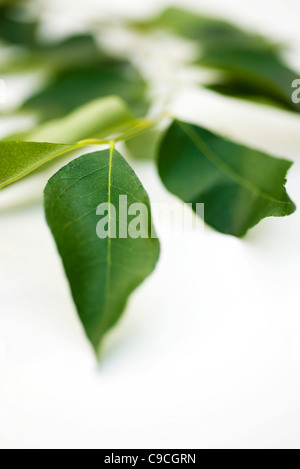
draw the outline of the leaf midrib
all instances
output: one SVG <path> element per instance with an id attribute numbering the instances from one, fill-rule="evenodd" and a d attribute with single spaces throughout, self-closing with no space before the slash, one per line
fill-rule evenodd
<path id="1" fill-rule="evenodd" d="M 110 290 L 111 278 L 111 270 L 112 266 L 111 257 L 111 210 L 111 197 L 112 179 L 112 175 L 113 155 L 115 144 L 111 141 L 110 146 L 109 163 L 108 168 L 109 166 L 108 173 L 108 229 L 107 246 L 106 269 L 106 277 L 104 305 L 104 318 L 106 318 L 107 314 L 108 299 Z"/>

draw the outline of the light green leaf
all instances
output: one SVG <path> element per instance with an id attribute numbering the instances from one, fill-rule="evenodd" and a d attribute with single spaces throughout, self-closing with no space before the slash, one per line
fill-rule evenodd
<path id="1" fill-rule="evenodd" d="M 35 130 L 26 136 L 27 141 L 43 142 L 71 144 L 75 142 L 87 139 L 107 139 L 115 134 L 126 130 L 134 125 L 134 119 L 124 102 L 119 98 L 115 96 L 110 96 L 105 98 L 101 98 L 85 105 L 63 118 L 48 122 L 40 126 Z"/>
<path id="2" fill-rule="evenodd" d="M 72 162 L 57 173 L 49 182 L 45 190 L 45 208 L 47 220 L 57 244 L 71 288 L 78 312 L 87 335 L 98 356 L 104 335 L 112 328 L 119 319 L 124 309 L 129 296 L 154 269 L 159 256 L 159 241 L 151 238 L 151 216 L 149 199 L 137 176 L 119 153 L 113 149 L 86 155 Z M 149 214 L 142 217 L 147 227 L 143 231 L 147 238 L 120 238 L 119 229 L 128 229 L 131 216 L 127 221 L 123 214 L 119 220 L 119 195 L 124 195 L 128 197 L 126 208 L 134 203 L 141 202 L 147 209 Z M 97 207 L 103 203 L 113 204 L 116 209 L 116 218 L 110 208 L 108 212 L 107 230 L 112 236 L 101 240 L 96 233 L 97 225 L 102 218 L 96 215 Z M 115 225 L 117 238 L 112 237 Z"/>
<path id="3" fill-rule="evenodd" d="M 24 177 L 34 170 L 53 159 L 63 154 L 71 148 L 67 145 L 46 143 L 22 142 L 0 142 L 0 189 Z"/>
<path id="4" fill-rule="evenodd" d="M 155 129 L 151 129 L 147 131 L 126 141 L 125 144 L 127 150 L 128 150 L 130 157 L 137 159 L 148 160 L 152 160 L 156 159 L 157 154 L 159 147 L 160 140 L 162 139 L 163 131 Z"/>
<path id="5" fill-rule="evenodd" d="M 187 203 L 192 203 L 195 210 L 197 203 L 205 203 L 205 221 L 210 225 L 221 232 L 241 237 L 252 227 L 265 217 L 279 217 L 292 214 L 295 210 L 295 206 L 288 196 L 285 189 L 286 175 L 292 163 L 286 160 L 274 158 L 264 153 L 235 143 L 210 132 L 202 128 L 191 124 L 175 121 L 167 132 L 161 146 L 159 158 L 159 169 L 160 175 L 167 189 Z"/>
<path id="6" fill-rule="evenodd" d="M 56 120 L 40 126 L 34 131 L 27 134 L 12 136 L 0 143 L 0 189 L 20 179 L 53 159 L 63 155 L 67 152 L 89 144 L 106 143 L 113 139 L 118 139 L 135 132 L 135 130 L 146 128 L 150 123 L 143 119 L 134 120 L 124 102 L 119 97 L 107 97 L 93 102 L 81 108 L 63 119 Z M 22 139 L 22 141 L 12 141 Z"/>

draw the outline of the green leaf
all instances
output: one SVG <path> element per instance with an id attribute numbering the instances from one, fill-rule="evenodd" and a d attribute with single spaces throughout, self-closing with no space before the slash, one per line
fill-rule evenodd
<path id="1" fill-rule="evenodd" d="M 117 62 L 107 63 L 107 61 L 102 62 L 93 61 L 95 62 L 84 66 L 82 64 L 78 66 L 70 66 L 65 70 L 59 70 L 54 73 L 50 81 L 45 88 L 29 98 L 24 104 L 22 108 L 25 111 L 33 112 L 37 113 L 39 119 L 42 121 L 61 117 L 92 100 L 114 94 L 125 100 L 135 115 L 144 115 L 148 107 L 148 103 L 145 97 L 146 89 L 146 85 L 137 71 L 134 67 L 125 62 Z"/>
<path id="2" fill-rule="evenodd" d="M 35 130 L 26 136 L 26 141 L 47 142 L 53 143 L 58 142 L 66 144 L 72 144 L 75 142 L 86 139 L 96 139 L 109 138 L 113 134 L 127 129 L 135 125 L 135 121 L 126 105 L 121 99 L 116 96 L 110 96 L 105 98 L 101 98 L 89 103 L 66 116 L 66 117 L 48 122 L 40 126 Z"/>
<path id="3" fill-rule="evenodd" d="M 136 175 L 120 154 L 112 149 L 86 155 L 72 162 L 57 173 L 49 182 L 45 190 L 45 208 L 47 220 L 57 244 L 71 288 L 74 300 L 85 331 L 99 357 L 103 336 L 112 328 L 119 319 L 124 309 L 129 296 L 154 269 L 159 256 L 159 241 L 150 237 L 151 229 L 151 216 L 148 196 Z M 119 220 L 119 195 L 128 195 L 127 206 L 140 201 L 147 207 L 149 215 L 142 217 L 148 227 L 143 231 L 147 238 L 119 238 L 119 228 L 127 229 L 128 223 L 123 215 Z M 97 238 L 96 229 L 100 218 L 95 214 L 99 204 L 110 202 L 116 207 L 116 219 L 110 209 L 108 213 L 108 232 L 112 235 L 106 239 Z M 115 219 L 117 238 L 112 236 Z"/>
<path id="4" fill-rule="evenodd" d="M 286 108 L 285 103 L 280 103 L 279 100 L 270 96 L 266 96 L 262 90 L 256 89 L 250 82 L 249 84 L 245 83 L 236 78 L 232 79 L 226 75 L 224 75 L 213 82 L 209 84 L 205 85 L 205 88 L 228 97 L 232 97 L 248 101 L 262 105 L 273 106 L 277 108 L 285 110 Z"/>
<path id="5" fill-rule="evenodd" d="M 210 50 L 202 54 L 197 63 L 203 66 L 220 70 L 226 72 L 224 79 L 225 82 L 229 80 L 234 83 L 237 90 L 243 86 L 248 88 L 252 94 L 266 97 L 275 101 L 289 109 L 299 112 L 299 106 L 293 103 L 291 96 L 291 85 L 297 75 L 297 73 L 288 68 L 278 54 L 274 54 L 268 51 L 257 50 L 249 48 L 244 48 L 239 45 L 234 45 L 227 49 L 216 50 Z"/>
<path id="6" fill-rule="evenodd" d="M 61 155 L 70 149 L 68 145 L 45 143 L 23 142 L 0 142 L 0 189 L 24 177 L 34 170 L 38 168 L 52 159 Z"/>
<path id="7" fill-rule="evenodd" d="M 160 130 L 155 129 L 151 129 L 126 141 L 125 144 L 126 148 L 129 153 L 130 157 L 137 159 L 148 160 L 152 160 L 156 159 L 159 147 L 163 132 Z"/>
<path id="8" fill-rule="evenodd" d="M 161 178 L 168 190 L 176 195 L 187 203 L 192 203 L 195 210 L 197 203 L 205 203 L 205 221 L 214 228 L 221 232 L 239 237 L 245 235 L 248 229 L 256 225 L 261 219 L 272 216 L 277 217 L 289 215 L 295 211 L 295 206 L 288 196 L 285 189 L 286 175 L 292 163 L 286 160 L 274 158 L 264 153 L 235 143 L 210 132 L 203 128 L 191 124 L 175 121 L 166 134 L 161 146 L 159 158 L 159 170 Z"/>
<path id="9" fill-rule="evenodd" d="M 27 21 L 23 22 L 20 18 L 21 15 L 24 14 L 24 5 L 21 4 L 21 2 L 6 2 L 0 6 L 0 38 L 4 40 L 13 44 L 19 44 L 23 46 L 33 46 L 35 42 L 37 27 L 37 22 L 33 21 Z M 15 19 L 18 15 L 19 19 Z M 25 3 L 23 0 L 23 4 Z"/>
<path id="10" fill-rule="evenodd" d="M 47 71 L 50 76 L 51 85 L 54 74 L 62 73 L 70 68 L 82 68 L 97 64 L 109 67 L 116 67 L 124 63 L 108 56 L 99 48 L 91 34 L 86 33 L 71 36 L 58 42 L 52 43 L 37 42 L 33 47 L 28 47 L 24 48 L 24 43 L 19 44 L 21 47 L 13 51 L 6 60 L 0 62 L 0 73 L 21 73 L 25 71 L 36 70 Z"/>
<path id="11" fill-rule="evenodd" d="M 32 61 L 39 62 L 44 65 L 50 64 L 66 68 L 72 64 L 91 63 L 104 58 L 104 53 L 100 51 L 92 34 L 86 33 L 80 33 L 67 38 L 50 43 L 44 40 L 40 40 L 38 33 L 39 20 L 31 20 L 26 16 L 27 2 L 23 0 L 19 2 L 5 2 L 8 4 L 0 6 L 0 38 L 10 43 L 18 45 L 30 53 L 30 57 L 25 57 L 21 62 L 25 66 L 28 59 Z"/>
<path id="12" fill-rule="evenodd" d="M 129 61 L 117 59 L 110 56 L 101 49 L 93 34 L 85 33 L 75 35 L 61 41 L 47 43 L 39 39 L 37 32 L 39 21 L 30 22 L 27 18 L 24 22 L 24 5 L 21 4 L 13 8 L 9 6 L 0 6 L 0 34 L 4 39 L 20 46 L 9 58 L 0 63 L 0 73 L 19 73 L 25 70 L 41 70 L 48 79 L 43 89 L 36 92 L 25 102 L 22 108 L 24 111 L 35 112 L 43 123 L 47 120 L 61 117 L 92 100 L 109 95 L 116 94 L 125 100 L 136 116 L 144 115 L 149 107 L 149 103 L 146 94 L 147 86 L 138 71 Z"/>
<path id="13" fill-rule="evenodd" d="M 53 43 L 37 43 L 38 48 L 37 51 L 31 51 L 31 55 L 38 60 L 42 61 L 46 66 L 47 64 L 60 70 L 65 70 L 72 66 L 80 66 L 84 67 L 91 64 L 100 62 L 104 64 L 114 62 L 110 57 L 109 59 L 98 46 L 92 34 L 84 33 L 68 37 L 61 41 Z"/>
<path id="14" fill-rule="evenodd" d="M 169 30 L 171 32 L 189 39 L 201 42 L 201 46 L 208 50 L 216 47 L 220 49 L 226 48 L 231 44 L 238 44 L 250 45 L 262 48 L 274 48 L 275 46 L 260 36 L 249 33 L 226 21 L 211 17 L 204 16 L 181 8 L 171 7 L 165 10 L 159 15 L 151 20 L 140 24 L 140 26 Z"/>
<path id="15" fill-rule="evenodd" d="M 31 133 L 17 136 L 16 140 L 20 138 L 25 141 L 11 141 L 16 136 L 11 136 L 8 140 L 0 142 L 0 189 L 27 175 L 46 163 L 72 150 L 91 143 L 106 143 L 113 138 L 129 133 L 136 128 L 147 126 L 147 120 L 134 120 L 123 101 L 116 97 L 108 97 L 88 104 L 65 118 L 44 124 Z"/>
<path id="16" fill-rule="evenodd" d="M 169 30 L 173 33 L 198 42 L 199 46 L 199 56 L 194 64 L 226 72 L 226 77 L 213 85 L 221 85 L 227 81 L 235 84 L 238 90 L 242 87 L 246 87 L 251 90 L 251 94 L 261 96 L 272 100 L 288 109 L 300 112 L 300 108 L 291 101 L 291 84 L 298 74 L 286 65 L 281 54 L 281 48 L 262 37 L 243 30 L 225 21 L 207 17 L 186 10 L 175 8 L 167 8 L 162 14 L 146 24 L 147 26 Z"/>

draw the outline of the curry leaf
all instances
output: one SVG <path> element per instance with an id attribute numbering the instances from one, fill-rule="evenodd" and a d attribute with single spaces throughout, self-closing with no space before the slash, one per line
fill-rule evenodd
<path id="1" fill-rule="evenodd" d="M 67 144 L 71 144 L 80 140 L 95 138 L 108 138 L 114 133 L 120 132 L 134 126 L 134 119 L 124 102 L 119 98 L 115 96 L 111 96 L 104 98 L 100 98 L 85 105 L 63 118 L 48 122 L 37 127 L 34 131 L 29 133 L 26 137 L 26 141 L 47 142 L 58 142 Z"/>
<path id="2" fill-rule="evenodd" d="M 155 238 L 151 238 L 151 216 L 148 196 L 134 172 L 119 153 L 111 148 L 110 150 L 89 154 L 74 161 L 59 171 L 49 182 L 45 190 L 45 208 L 47 220 L 57 244 L 71 288 L 81 321 L 98 357 L 102 340 L 107 331 L 118 321 L 124 309 L 129 296 L 153 270 L 159 257 L 159 241 Z M 127 196 L 125 212 L 130 204 L 141 202 L 147 209 L 147 214 L 142 215 L 141 223 L 144 227 L 143 237 L 135 239 L 119 235 L 119 230 L 128 230 L 127 216 L 119 211 L 119 195 Z M 108 237 L 100 239 L 96 233 L 99 216 L 96 215 L 97 206 L 108 203 L 107 227 Z M 112 205 L 117 209 L 113 214 Z"/>
<path id="3" fill-rule="evenodd" d="M 124 65 L 124 62 L 114 59 L 103 52 L 96 42 L 92 34 L 84 33 L 70 36 L 65 39 L 50 43 L 44 42 L 37 42 L 32 48 L 20 41 L 21 51 L 10 54 L 6 60 L 0 62 L 0 73 L 18 73 L 33 69 L 38 70 L 47 71 L 50 76 L 50 82 L 53 83 L 53 74 L 60 74 L 71 68 L 75 68 L 79 69 L 97 64 L 101 64 L 103 68 L 108 67 Z M 0 39 L 1 37 L 1 29 L 0 31 Z"/>
<path id="4" fill-rule="evenodd" d="M 152 160 L 156 159 L 160 141 L 163 135 L 163 131 L 159 129 L 151 129 L 126 141 L 125 145 L 130 157 L 137 159 L 148 160 Z"/>
<path id="5" fill-rule="evenodd" d="M 146 111 L 148 107 L 147 99 L 145 98 L 146 86 L 140 75 L 134 67 L 123 61 L 114 61 L 108 62 L 106 58 L 91 63 L 84 66 L 84 62 L 77 66 L 72 65 L 65 69 L 55 71 L 51 79 L 47 84 L 46 87 L 29 98 L 24 104 L 22 108 L 25 111 L 35 112 L 40 120 L 44 121 L 50 119 L 59 118 L 92 100 L 114 94 L 119 96 L 125 100 L 135 115 L 143 115 Z"/>
<path id="6" fill-rule="evenodd" d="M 50 122 L 39 127 L 33 132 L 23 135 L 21 141 L 0 141 L 0 189 L 18 180 L 53 159 L 63 155 L 67 152 L 89 143 L 94 143 L 94 139 L 102 139 L 109 140 L 128 130 L 131 131 L 139 126 L 148 125 L 145 120 L 134 120 L 123 101 L 116 97 L 109 97 L 104 99 L 100 99 L 85 106 L 65 118 Z"/>
<path id="7" fill-rule="evenodd" d="M 246 87 L 251 94 L 270 99 L 287 108 L 299 112 L 300 108 L 291 101 L 291 84 L 298 74 L 287 66 L 281 54 L 281 48 L 262 37 L 243 30 L 225 21 L 214 18 L 205 17 L 183 9 L 169 8 L 150 22 L 146 22 L 146 26 L 168 30 L 175 34 L 198 42 L 199 48 L 198 57 L 194 64 L 223 71 L 227 74 L 218 82 L 214 83 L 215 87 L 224 83 L 234 82 L 237 88 Z"/>
<path id="8" fill-rule="evenodd" d="M 149 28 L 165 29 L 177 35 L 193 40 L 199 41 L 205 49 L 212 49 L 216 47 L 222 49 L 227 48 L 229 44 L 243 44 L 249 46 L 254 46 L 258 48 L 269 49 L 276 47 L 260 36 L 249 33 L 226 21 L 211 17 L 200 15 L 192 11 L 174 7 L 169 7 L 156 17 L 139 25 Z"/>
<path id="9" fill-rule="evenodd" d="M 274 54 L 268 51 L 257 50 L 249 48 L 244 48 L 237 44 L 224 50 L 210 50 L 202 54 L 198 61 L 200 65 L 221 70 L 225 72 L 224 80 L 221 79 L 220 84 L 232 81 L 235 83 L 234 89 L 236 90 L 243 86 L 248 88 L 252 94 L 269 98 L 277 102 L 292 110 L 299 111 L 299 107 L 291 100 L 291 85 L 297 74 L 285 65 L 279 54 Z"/>
<path id="10" fill-rule="evenodd" d="M 251 83 L 247 84 L 237 78 L 231 78 L 226 74 L 222 74 L 213 81 L 205 86 L 205 88 L 228 97 L 232 97 L 263 105 L 272 106 L 279 108 L 286 109 L 286 104 L 282 102 L 276 98 L 270 96 L 266 96 L 263 91 L 255 88 Z"/>
<path id="11" fill-rule="evenodd" d="M 285 189 L 286 175 L 291 165 L 289 161 L 275 158 L 256 150 L 235 143 L 210 132 L 203 128 L 176 120 L 167 132 L 161 146 L 159 158 L 159 169 L 160 175 L 167 189 L 188 203 L 192 203 L 195 209 L 197 203 L 205 203 L 205 221 L 210 225 L 221 232 L 241 237 L 252 227 L 265 217 L 278 217 L 292 214 L 295 210 L 295 206 L 288 196 Z"/>
<path id="12" fill-rule="evenodd" d="M 0 142 L 0 189 L 24 177 L 34 170 L 53 159 L 63 154 L 71 148 L 67 145 L 46 143 L 24 142 Z"/>
<path id="13" fill-rule="evenodd" d="M 109 95 L 116 94 L 124 99 L 136 115 L 144 115 L 149 105 L 146 95 L 147 85 L 134 65 L 126 60 L 120 60 L 105 53 L 92 33 L 81 33 L 53 42 L 41 41 L 37 34 L 39 25 L 38 21 L 29 22 L 28 17 L 24 22 L 24 9 L 26 5 L 24 1 L 16 5 L 10 5 L 0 6 L 0 38 L 17 44 L 21 47 L 18 53 L 9 54 L 9 58 L 0 63 L 0 74 L 20 73 L 29 70 L 42 70 L 44 75 L 44 85 L 42 89 L 36 91 L 27 99 L 22 108 L 24 111 L 35 112 L 40 122 L 61 117 L 92 100 Z"/>
<path id="14" fill-rule="evenodd" d="M 36 40 L 37 22 L 33 21 L 24 21 L 13 19 L 16 15 L 16 11 L 19 15 L 23 13 L 24 2 L 15 2 L 11 1 L 9 2 L 4 2 L 4 4 L 0 5 L 0 38 L 2 38 L 6 41 L 14 44 L 18 44 L 32 46 L 36 44 Z M 13 12 L 15 15 L 12 15 Z"/>

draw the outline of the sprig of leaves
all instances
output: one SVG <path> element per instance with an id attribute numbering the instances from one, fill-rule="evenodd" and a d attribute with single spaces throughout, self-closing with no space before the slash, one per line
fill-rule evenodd
<path id="1" fill-rule="evenodd" d="M 22 111 L 35 111 L 38 123 L 32 131 L 12 136 L 0 142 L 0 189 L 18 181 L 47 164 L 79 148 L 96 145 L 96 151 L 87 153 L 61 168 L 49 181 L 45 189 L 44 202 L 46 217 L 59 251 L 83 327 L 98 357 L 106 334 L 120 318 L 130 295 L 153 271 L 159 258 L 159 241 L 153 234 L 150 201 L 145 189 L 132 168 L 115 148 L 116 142 L 123 141 L 132 156 L 157 161 L 159 174 L 166 188 L 186 203 L 205 203 L 205 221 L 219 232 L 240 237 L 265 217 L 280 217 L 292 214 L 296 208 L 285 190 L 286 178 L 291 162 L 236 143 L 199 126 L 173 119 L 165 133 L 160 124 L 143 117 L 148 106 L 147 85 L 133 65 L 111 57 L 98 48 L 92 34 L 79 35 L 54 44 L 41 44 L 37 37 L 38 20 L 25 23 L 16 20 L 9 14 L 11 7 L 24 8 L 24 2 L 5 1 L 0 7 L 0 36 L 8 43 L 21 45 L 28 53 L 24 56 L 17 56 L 0 65 L 0 73 L 18 73 L 26 68 L 47 68 L 49 77 L 43 88 L 23 102 Z M 214 89 L 231 94 L 245 94 L 271 100 L 291 110 L 300 111 L 290 99 L 290 86 L 296 75 L 284 62 L 279 46 L 226 22 L 171 7 L 157 17 L 132 25 L 144 31 L 162 29 L 196 42 L 200 51 L 193 65 L 209 67 L 224 72 L 221 79 L 212 85 Z M 128 216 L 128 207 L 133 203 L 142 203 L 147 210 L 139 215 L 139 223 L 147 228 L 136 238 L 125 236 L 134 220 Z M 120 217 L 119 196 L 126 196 L 126 219 Z M 102 238 L 95 235 L 99 221 L 107 229 L 107 236 Z M 107 205 L 106 216 L 100 220 L 98 206 Z M 99 145 L 106 145 L 110 149 L 99 150 Z"/>

